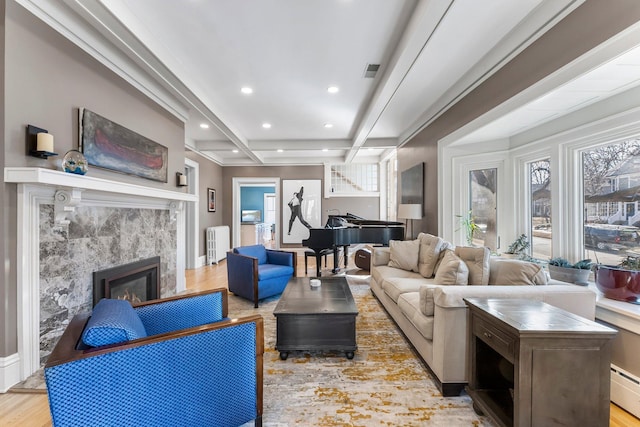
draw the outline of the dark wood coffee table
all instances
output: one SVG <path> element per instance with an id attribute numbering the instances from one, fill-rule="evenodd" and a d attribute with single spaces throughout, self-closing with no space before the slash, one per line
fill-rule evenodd
<path id="1" fill-rule="evenodd" d="M 332 350 L 345 351 L 347 359 L 352 359 L 357 348 L 356 341 L 356 318 L 358 311 L 346 279 L 342 277 L 332 277 L 330 278 L 321 278 L 321 286 L 315 288 L 310 286 L 310 278 L 294 278 L 289 281 L 274 311 L 277 323 L 277 331 L 276 350 L 280 351 L 280 358 L 285 361 L 290 351 L 301 350 Z"/>

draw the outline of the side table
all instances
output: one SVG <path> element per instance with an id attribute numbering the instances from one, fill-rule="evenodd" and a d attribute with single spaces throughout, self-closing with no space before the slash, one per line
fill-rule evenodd
<path id="1" fill-rule="evenodd" d="M 612 340 L 617 331 L 539 301 L 518 299 L 467 298 L 468 314 L 468 349 L 469 383 L 466 389 L 473 400 L 474 409 L 479 413 L 485 413 L 501 426 L 548 426 L 552 425 L 609 426 L 610 364 Z"/>

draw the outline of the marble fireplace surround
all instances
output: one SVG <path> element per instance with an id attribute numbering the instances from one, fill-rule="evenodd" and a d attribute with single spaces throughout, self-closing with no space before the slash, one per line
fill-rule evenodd
<path id="1" fill-rule="evenodd" d="M 167 211 L 169 221 L 174 222 L 176 226 L 175 271 L 175 291 L 179 292 L 185 289 L 185 202 L 197 202 L 197 196 L 190 194 L 98 178 L 70 174 L 54 170 L 28 167 L 4 167 L 4 182 L 17 184 L 17 259 L 19 263 L 17 267 L 17 293 L 18 315 L 17 323 L 18 341 L 18 354 L 21 380 L 25 379 L 40 367 L 40 274 L 41 270 L 40 253 L 40 233 L 42 206 L 53 206 L 53 228 L 64 230 L 69 224 L 69 217 L 73 216 L 77 208 L 96 208 L 147 209 Z"/>

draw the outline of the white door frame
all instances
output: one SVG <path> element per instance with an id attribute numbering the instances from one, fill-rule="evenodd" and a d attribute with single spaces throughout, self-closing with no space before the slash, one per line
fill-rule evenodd
<path id="1" fill-rule="evenodd" d="M 186 231 L 185 235 L 186 241 L 186 269 L 194 269 L 203 265 L 199 260 L 199 235 L 199 202 L 195 201 L 186 203 L 185 222 Z M 185 174 L 187 178 L 188 188 L 187 186 L 188 193 L 198 196 L 199 192 L 199 163 L 195 161 L 185 157 Z"/>
<path id="2" fill-rule="evenodd" d="M 233 195 L 232 193 L 232 222 L 233 226 L 232 239 L 232 247 L 236 247 L 240 246 L 241 238 L 241 187 L 246 186 L 272 186 L 275 188 L 276 202 L 276 225 L 275 248 L 280 248 L 280 231 L 278 227 L 280 220 L 281 213 L 279 208 L 281 195 L 280 188 L 280 177 L 259 177 L 255 178 L 247 177 L 234 177 L 232 180 Z"/>

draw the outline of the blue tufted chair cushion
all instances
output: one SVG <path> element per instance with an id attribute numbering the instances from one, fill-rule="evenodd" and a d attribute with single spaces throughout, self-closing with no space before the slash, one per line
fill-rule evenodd
<path id="1" fill-rule="evenodd" d="M 267 263 L 267 253 L 266 248 L 262 245 L 253 245 L 249 246 L 239 247 L 234 249 L 235 252 L 241 255 L 257 258 L 259 266 Z"/>
<path id="2" fill-rule="evenodd" d="M 147 335 L 144 325 L 135 311 L 129 302 L 125 300 L 107 299 L 102 299 L 96 305 L 82 335 L 82 341 L 87 345 L 93 347 L 119 343 L 135 339 L 147 337 Z"/>

